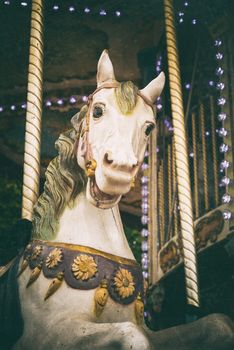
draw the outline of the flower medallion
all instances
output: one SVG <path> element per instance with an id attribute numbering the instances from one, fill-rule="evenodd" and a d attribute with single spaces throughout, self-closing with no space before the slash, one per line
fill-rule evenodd
<path id="1" fill-rule="evenodd" d="M 50 269 L 55 267 L 61 262 L 63 258 L 63 254 L 62 249 L 61 249 L 56 248 L 51 251 L 46 260 L 46 266 Z"/>
<path id="2" fill-rule="evenodd" d="M 115 288 L 121 298 L 126 298 L 130 296 L 134 293 L 135 289 L 135 284 L 133 280 L 133 276 L 132 276 L 131 272 L 126 269 L 122 268 L 120 268 L 116 274 L 114 278 L 114 282 Z"/>
<path id="3" fill-rule="evenodd" d="M 72 265 L 72 272 L 76 279 L 87 280 L 94 276 L 96 274 L 97 270 L 97 265 L 92 257 L 85 254 L 80 254 L 82 255 L 77 256 Z"/>
<path id="4" fill-rule="evenodd" d="M 32 260 L 36 260 L 41 254 L 43 249 L 42 245 L 37 245 L 34 249 L 32 254 L 31 257 Z"/>

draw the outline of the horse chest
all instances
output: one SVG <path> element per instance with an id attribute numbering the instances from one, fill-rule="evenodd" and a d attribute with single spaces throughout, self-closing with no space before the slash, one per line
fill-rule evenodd
<path id="1" fill-rule="evenodd" d="M 38 327 L 44 327 L 67 317 L 72 317 L 93 322 L 117 322 L 130 321 L 136 323 L 135 306 L 136 301 L 143 295 L 143 282 L 140 268 L 134 260 L 119 257 L 93 249 L 88 247 L 65 244 L 40 241 L 32 241 L 25 251 L 21 267 L 19 282 L 22 311 L 26 326 L 31 333 L 35 332 L 35 325 L 39 322 Z M 45 321 L 41 326 L 41 320 Z"/>

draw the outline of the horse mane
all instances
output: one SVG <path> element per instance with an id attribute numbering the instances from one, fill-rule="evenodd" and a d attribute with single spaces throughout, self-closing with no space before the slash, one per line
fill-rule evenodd
<path id="1" fill-rule="evenodd" d="M 46 179 L 44 187 L 44 191 L 39 198 L 34 208 L 33 223 L 33 238 L 37 238 L 45 240 L 50 240 L 55 238 L 58 228 L 59 219 L 66 205 L 72 207 L 77 196 L 83 189 L 86 181 L 86 177 L 83 171 L 78 165 L 74 151 L 74 144 L 77 138 L 77 133 L 75 129 L 71 129 L 61 134 L 55 144 L 55 147 L 58 151 L 58 156 L 53 159 L 49 164 L 45 174 Z"/>
<path id="2" fill-rule="evenodd" d="M 138 95 L 137 96 L 138 88 L 130 81 L 126 81 L 128 82 L 121 82 L 117 88 L 115 90 L 115 98 L 120 110 L 123 114 L 130 114 L 136 106 Z"/>

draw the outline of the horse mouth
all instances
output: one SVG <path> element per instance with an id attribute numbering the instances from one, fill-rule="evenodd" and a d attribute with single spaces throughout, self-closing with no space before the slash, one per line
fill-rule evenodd
<path id="1" fill-rule="evenodd" d="M 112 195 L 105 193 L 99 189 L 99 188 L 94 177 L 88 179 L 86 194 L 89 201 L 94 205 L 99 208 L 104 209 L 112 208 L 113 206 L 117 205 L 121 198 L 121 195 Z"/>

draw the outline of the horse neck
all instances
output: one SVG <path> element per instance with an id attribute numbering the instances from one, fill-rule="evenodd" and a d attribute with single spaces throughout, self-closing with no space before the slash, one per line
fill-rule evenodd
<path id="1" fill-rule="evenodd" d="M 105 210 L 97 208 L 88 202 L 83 191 L 77 198 L 75 204 L 72 208 L 66 207 L 59 221 L 59 229 L 55 239 L 56 242 L 61 242 L 82 245 L 94 248 L 109 253 L 128 258 L 134 259 L 134 257 L 125 236 L 119 212 L 118 205 L 111 209 L 105 209 Z"/>

